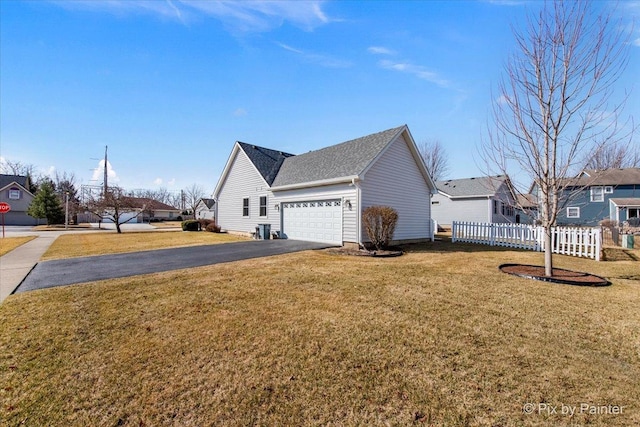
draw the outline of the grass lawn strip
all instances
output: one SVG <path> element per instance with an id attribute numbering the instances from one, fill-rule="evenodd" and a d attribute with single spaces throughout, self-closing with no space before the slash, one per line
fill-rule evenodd
<path id="1" fill-rule="evenodd" d="M 43 256 L 43 260 L 67 258 L 96 255 L 101 255 L 159 249 L 170 247 L 178 247 L 225 243 L 247 240 L 245 238 L 230 234 L 221 233 L 170 231 L 150 232 L 100 233 L 88 233 L 70 234 L 59 236 Z"/>
<path id="2" fill-rule="evenodd" d="M 526 426 L 565 425 L 625 426 L 640 424 L 640 282 L 613 278 L 634 273 L 637 262 L 601 262 L 557 256 L 556 267 L 592 272 L 610 279 L 614 285 L 604 288 L 582 288 L 526 280 L 501 273 L 496 266 L 504 262 L 539 264 L 542 254 L 436 243 L 418 247 L 403 257 L 386 259 L 338 256 L 322 252 L 308 252 L 14 295 L 0 305 L 0 418 L 10 425 L 177 425 L 409 425 L 413 423 L 455 426 L 478 425 Z M 559 406 L 584 404 L 623 406 L 621 415 L 561 415 Z M 525 403 L 556 405 L 559 413 L 522 413 Z"/>
<path id="3" fill-rule="evenodd" d="M 0 256 L 4 255 L 18 247 L 36 238 L 38 236 L 23 236 L 19 237 L 6 237 L 0 239 Z"/>

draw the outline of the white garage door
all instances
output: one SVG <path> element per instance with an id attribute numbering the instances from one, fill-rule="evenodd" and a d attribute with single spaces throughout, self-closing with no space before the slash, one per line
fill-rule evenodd
<path id="1" fill-rule="evenodd" d="M 312 201 L 288 202 L 282 204 L 283 228 L 283 232 L 289 239 L 331 243 L 342 245 L 342 211 L 341 200 L 337 199 L 332 200 Z"/>

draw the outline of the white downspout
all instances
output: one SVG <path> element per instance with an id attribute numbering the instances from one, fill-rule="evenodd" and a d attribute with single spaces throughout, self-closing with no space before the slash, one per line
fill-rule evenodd
<path id="1" fill-rule="evenodd" d="M 356 188 L 356 203 L 357 209 L 356 215 L 357 243 L 359 248 L 363 248 L 362 239 L 362 233 L 361 216 L 362 212 L 361 201 L 361 189 L 359 183 L 356 182 L 355 178 L 352 178 L 351 184 Z"/>

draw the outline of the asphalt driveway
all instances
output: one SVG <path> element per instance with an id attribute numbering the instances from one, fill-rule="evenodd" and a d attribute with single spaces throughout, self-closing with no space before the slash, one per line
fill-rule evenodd
<path id="1" fill-rule="evenodd" d="M 332 247 L 328 244 L 290 240 L 255 240 L 244 242 L 176 248 L 108 255 L 66 259 L 39 262 L 18 287 L 14 293 L 80 283 L 181 269 L 281 254 Z"/>

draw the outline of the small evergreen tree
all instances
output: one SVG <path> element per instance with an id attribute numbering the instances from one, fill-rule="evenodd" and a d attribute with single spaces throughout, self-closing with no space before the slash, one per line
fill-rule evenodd
<path id="1" fill-rule="evenodd" d="M 47 218 L 47 225 L 64 222 L 64 211 L 56 194 L 53 183 L 49 180 L 44 180 L 40 185 L 38 190 L 27 211 L 27 214 L 35 218 Z"/>

